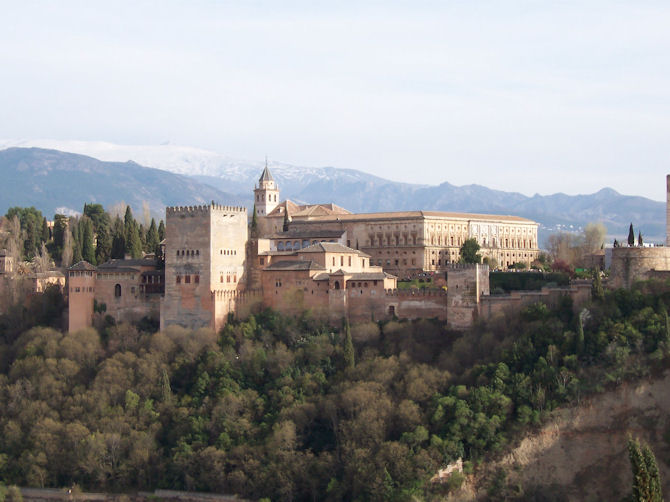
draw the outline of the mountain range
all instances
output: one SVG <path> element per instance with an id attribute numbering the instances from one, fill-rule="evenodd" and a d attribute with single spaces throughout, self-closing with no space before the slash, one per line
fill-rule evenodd
<path id="1" fill-rule="evenodd" d="M 0 173 L 5 181 L 0 189 L 0 203 L 5 206 L 18 205 L 34 205 L 49 214 L 59 206 L 80 210 L 84 202 L 100 202 L 106 206 L 124 200 L 136 209 L 146 200 L 153 212 L 161 212 L 164 205 L 202 204 L 212 200 L 225 204 L 253 206 L 252 191 L 265 163 L 236 159 L 209 151 L 173 145 L 130 146 L 99 142 L 41 140 L 27 141 L 0 141 L 0 148 L 13 147 L 0 152 Z M 665 204 L 642 197 L 623 195 L 608 187 L 587 195 L 556 194 L 527 196 L 520 193 L 493 190 L 478 184 L 455 186 L 446 182 L 436 186 L 395 182 L 357 170 L 328 167 L 302 167 L 279 162 L 270 162 L 269 166 L 280 188 L 282 197 L 305 203 L 333 202 L 354 212 L 366 212 L 421 209 L 519 215 L 541 223 L 541 237 L 558 230 L 576 230 L 590 222 L 600 221 L 605 224 L 611 237 L 627 236 L 629 223 L 640 229 L 648 242 L 665 240 Z M 18 147 L 49 147 L 58 151 Z"/>

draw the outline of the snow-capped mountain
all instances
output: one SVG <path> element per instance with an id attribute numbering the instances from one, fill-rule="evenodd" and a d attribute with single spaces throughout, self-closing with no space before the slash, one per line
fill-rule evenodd
<path id="1" fill-rule="evenodd" d="M 417 209 L 517 215 L 539 221 L 542 235 L 558 230 L 571 229 L 575 230 L 589 222 L 598 221 L 605 223 L 611 236 L 624 237 L 631 221 L 649 241 L 665 241 L 665 204 L 640 197 L 622 195 L 611 189 L 605 189 L 593 194 L 575 196 L 562 194 L 528 196 L 518 193 L 495 190 L 479 185 L 454 186 L 446 182 L 438 186 L 431 186 L 395 182 L 355 170 L 330 167 L 303 167 L 270 160 L 269 165 L 281 191 L 281 197 L 308 203 L 333 202 L 354 212 L 413 210 Z M 264 160 L 252 161 L 242 160 L 206 150 L 169 144 L 140 146 L 121 145 L 104 142 L 45 140 L 0 140 L 0 150 L 10 147 L 39 147 L 86 155 L 100 160 L 118 163 L 134 162 L 140 165 L 186 176 L 226 194 L 223 203 L 237 199 L 250 208 L 254 205 L 252 191 L 264 165 Z M 419 171 L 420 166 L 412 166 Z"/>

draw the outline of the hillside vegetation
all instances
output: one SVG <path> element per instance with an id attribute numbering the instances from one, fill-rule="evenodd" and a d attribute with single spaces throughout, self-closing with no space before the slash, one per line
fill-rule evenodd
<path id="1" fill-rule="evenodd" d="M 154 334 L 125 324 L 64 334 L 53 328 L 24 326 L 23 333 L 11 329 L 11 319 L 0 315 L 0 476 L 5 483 L 29 486 L 66 486 L 76 482 L 86 490 L 125 490 L 166 488 L 235 493 L 248 497 L 290 500 L 442 500 L 462 482 L 460 475 L 441 485 L 429 482 L 438 469 L 462 456 L 467 473 L 484 469 L 484 460 L 494 458 L 543 422 L 558 406 L 579 403 L 592 394 L 666 369 L 670 350 L 670 328 L 666 307 L 670 301 L 670 287 L 649 282 L 636 291 L 612 291 L 576 316 L 568 299 L 556 312 L 538 304 L 513 317 L 500 318 L 464 333 L 447 332 L 440 323 L 429 321 L 372 323 L 335 330 L 308 315 L 289 319 L 271 311 L 258 312 L 247 320 L 230 322 L 220 333 L 173 328 Z M 510 483 L 507 476 L 483 476 L 483 490 L 491 500 L 536 500 L 527 478 Z M 597 485 L 599 472 L 589 481 Z"/>

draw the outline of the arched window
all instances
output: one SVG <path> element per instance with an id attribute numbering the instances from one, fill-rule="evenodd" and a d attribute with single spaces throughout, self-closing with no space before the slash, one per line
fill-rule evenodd
<path id="1" fill-rule="evenodd" d="M 300 243 L 299 241 L 295 241 L 293 244 L 293 249 L 295 250 L 299 250 L 300 248 Z"/>
<path id="2" fill-rule="evenodd" d="M 284 249 L 284 243 L 280 241 L 277 245 L 277 250 L 279 251 L 283 251 Z"/>
<path id="3" fill-rule="evenodd" d="M 285 246 L 285 250 L 288 251 L 292 250 L 292 245 L 290 241 L 288 242 L 286 242 Z"/>
<path id="4" fill-rule="evenodd" d="M 340 285 L 339 281 L 335 281 L 334 286 L 335 289 L 338 290 L 340 289 Z"/>
<path id="5" fill-rule="evenodd" d="M 121 286 L 120 284 L 116 284 L 114 288 L 114 293 L 117 298 L 121 297 Z"/>

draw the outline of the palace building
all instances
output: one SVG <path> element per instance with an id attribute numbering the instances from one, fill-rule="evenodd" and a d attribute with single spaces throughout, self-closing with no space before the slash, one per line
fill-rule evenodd
<path id="1" fill-rule="evenodd" d="M 245 208 L 217 205 L 166 208 L 166 237 L 164 243 L 164 269 L 145 260 L 117 260 L 95 267 L 81 262 L 69 270 L 70 329 L 77 329 L 92 322 L 95 304 L 118 321 L 136 320 L 144 315 L 160 319 L 161 328 L 176 325 L 192 328 L 209 327 L 219 330 L 231 315 L 243 316 L 254 308 L 264 306 L 291 313 L 307 310 L 332 319 L 377 320 L 389 317 L 439 317 L 455 328 L 468 326 L 476 315 L 481 297 L 488 294 L 488 265 L 458 266 L 460 248 L 466 239 L 476 238 L 486 262 L 504 269 L 520 262 L 528 266 L 538 256 L 537 223 L 521 217 L 430 211 L 412 211 L 354 214 L 332 203 L 303 205 L 280 199 L 279 187 L 266 165 L 254 190 L 254 214 L 250 219 Z M 446 273 L 449 289 L 422 293 L 397 290 L 397 279 L 426 273 Z"/>

